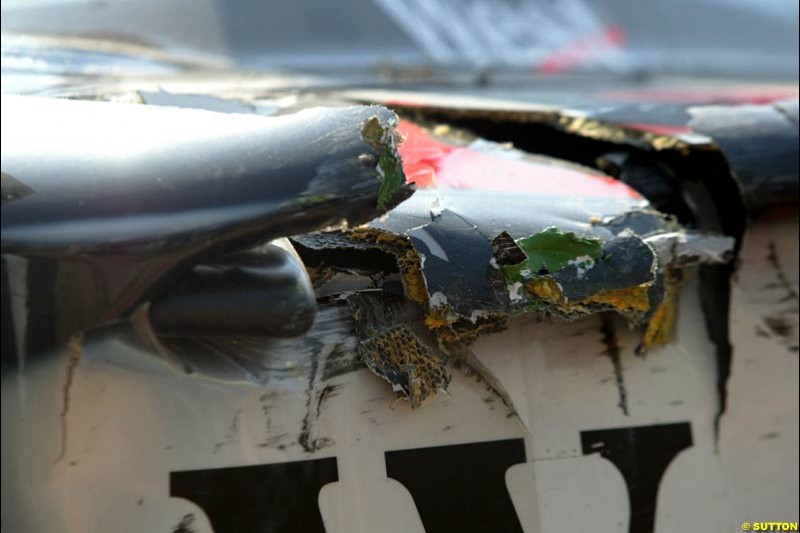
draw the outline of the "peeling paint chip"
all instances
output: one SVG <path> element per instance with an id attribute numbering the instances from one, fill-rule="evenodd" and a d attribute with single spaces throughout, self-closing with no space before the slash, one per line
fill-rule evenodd
<path id="1" fill-rule="evenodd" d="M 526 258 L 515 264 L 506 264 L 500 267 L 508 281 L 512 282 L 525 280 L 540 275 L 556 272 L 569 265 L 579 262 L 588 268 L 588 261 L 595 262 L 600 256 L 602 245 L 598 239 L 577 237 L 574 233 L 565 233 L 555 227 L 551 227 L 529 237 L 518 239 L 514 242 Z"/>

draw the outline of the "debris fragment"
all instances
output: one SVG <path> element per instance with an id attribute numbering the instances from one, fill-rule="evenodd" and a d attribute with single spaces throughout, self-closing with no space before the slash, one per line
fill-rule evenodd
<path id="1" fill-rule="evenodd" d="M 369 369 L 390 383 L 394 391 L 407 398 L 412 407 L 417 407 L 438 391 L 446 389 L 451 377 L 445 367 L 446 357 L 438 348 L 434 335 L 423 326 L 419 309 L 412 303 L 402 298 L 382 297 L 367 293 L 350 296 L 349 301 L 352 307 L 356 330 L 361 340 L 358 347 L 358 353 Z"/>

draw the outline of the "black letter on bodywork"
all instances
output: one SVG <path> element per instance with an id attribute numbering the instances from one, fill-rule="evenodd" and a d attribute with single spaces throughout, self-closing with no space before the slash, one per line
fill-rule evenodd
<path id="1" fill-rule="evenodd" d="M 187 499 L 198 505 L 207 515 L 215 533 L 261 532 L 300 533 L 326 533 L 318 504 L 319 492 L 324 485 L 338 480 L 337 463 L 335 457 L 273 464 L 202 470 L 174 472 L 170 473 L 170 496 Z"/>
<path id="2" fill-rule="evenodd" d="M 493 531 L 512 532 L 523 532 L 506 486 L 505 473 L 513 465 L 525 462 L 524 440 L 520 439 L 507 440 L 412 449 L 385 452 L 387 476 L 401 482 L 412 495 L 426 532 L 431 533 L 458 531 L 464 533 Z"/>
<path id="3" fill-rule="evenodd" d="M 584 455 L 598 453 L 615 465 L 623 476 L 628 490 L 631 514 L 629 528 L 629 533 L 653 533 L 655 518 L 658 488 L 664 473 L 671 462 L 680 452 L 693 445 L 690 424 L 687 422 L 671 424 L 587 431 L 581 431 L 582 448 Z"/>

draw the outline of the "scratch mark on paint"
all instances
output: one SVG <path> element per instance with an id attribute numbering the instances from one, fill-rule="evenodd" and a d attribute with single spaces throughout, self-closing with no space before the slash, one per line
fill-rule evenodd
<path id="1" fill-rule="evenodd" d="M 72 336 L 69 340 L 67 346 L 67 353 L 68 357 L 64 384 L 62 388 L 62 408 L 59 414 L 61 429 L 60 452 L 55 461 L 56 464 L 66 457 L 68 444 L 68 415 L 70 407 L 70 402 L 71 390 L 74 379 L 74 373 L 82 353 L 83 333 L 79 333 Z"/>
<path id="2" fill-rule="evenodd" d="M 223 440 L 215 445 L 212 453 L 216 454 L 223 446 L 233 443 L 238 435 L 239 421 L 242 410 L 238 409 L 235 413 L 229 429 Z"/>
<path id="3" fill-rule="evenodd" d="M 776 247 L 774 242 L 770 242 L 768 245 L 769 252 L 767 258 L 768 261 L 774 270 L 781 286 L 785 289 L 786 293 L 785 300 L 798 300 L 798 292 L 791 284 L 781 266 L 777 253 Z"/>
<path id="4" fill-rule="evenodd" d="M 312 433 L 314 422 L 318 420 L 325 403 L 330 397 L 334 396 L 336 391 L 339 387 L 335 385 L 327 385 L 318 391 L 314 390 L 319 367 L 319 360 L 320 354 L 315 354 L 312 359 L 309 371 L 309 381 L 306 396 L 306 405 L 305 414 L 301 426 L 301 430 L 297 441 L 306 453 L 311 453 L 334 444 L 330 438 L 317 436 L 312 438 Z M 332 351 L 333 347 L 324 347 Z"/>
<path id="5" fill-rule="evenodd" d="M 602 340 L 606 348 L 606 353 L 612 362 L 615 376 L 615 380 L 618 391 L 619 399 L 618 405 L 622 411 L 624 415 L 628 416 L 628 411 L 627 394 L 624 381 L 623 370 L 620 355 L 620 351 L 613 323 L 610 317 L 604 315 L 602 318 L 601 333 L 604 335 Z"/>

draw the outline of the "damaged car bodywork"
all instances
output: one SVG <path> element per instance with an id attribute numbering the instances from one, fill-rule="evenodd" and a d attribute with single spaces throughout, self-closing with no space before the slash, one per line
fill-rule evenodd
<path id="1" fill-rule="evenodd" d="M 572 320 L 587 314 L 615 311 L 635 325 L 647 324 L 641 346 L 643 350 L 668 336 L 682 268 L 703 263 L 723 263 L 731 259 L 735 240 L 729 237 L 688 233 L 673 220 L 655 211 L 631 189 L 628 198 L 618 198 L 614 184 L 610 196 L 581 196 L 579 188 L 569 196 L 509 193 L 504 191 L 422 190 L 386 216 L 358 229 L 293 238 L 302 257 L 305 250 L 314 251 L 321 263 L 306 262 L 317 269 L 324 268 L 329 281 L 319 280 L 319 290 L 333 296 L 326 286 L 339 281 L 336 273 L 356 270 L 359 252 L 376 249 L 395 257 L 400 275 L 386 278 L 386 289 L 380 283 L 367 286 L 365 295 L 374 302 L 376 290 L 386 291 L 390 298 L 402 295 L 422 312 L 419 319 L 435 337 L 436 350 L 428 350 L 437 367 L 445 365 L 439 351 L 458 357 L 477 336 L 503 330 L 513 317 L 529 314 L 543 318 Z M 396 311 L 372 318 L 357 302 L 355 309 L 356 323 L 363 322 L 362 352 L 369 366 L 406 394 L 414 406 L 448 381 L 438 374 L 431 381 L 427 366 L 415 360 L 384 367 L 386 355 L 423 342 L 416 336 L 397 334 Z M 345 298 L 358 302 L 362 299 L 358 290 L 344 290 Z M 325 250 L 338 251 L 342 261 L 325 261 Z M 537 165 L 532 165 L 526 180 L 543 179 L 537 175 Z M 411 393 L 417 380 L 425 383 L 419 393 Z M 585 180 L 604 179 L 586 170 Z M 492 206 L 502 206 L 503 216 L 498 216 Z"/>
<path id="2" fill-rule="evenodd" d="M 163 293 L 163 287 L 206 259 L 281 236 L 330 225 L 367 221 L 403 197 L 402 170 L 394 150 L 393 113 L 381 108 L 318 109 L 283 118 L 229 116 L 202 111 L 172 110 L 131 105 L 111 105 L 108 113 L 104 104 L 7 97 L 3 124 L 3 252 L 33 265 L 46 265 L 51 281 L 28 279 L 34 290 L 45 290 L 36 299 L 50 324 L 38 324 L 55 346 L 95 325 L 106 323 L 131 313 L 134 307 Z M 225 282 L 210 278 L 199 284 L 208 286 Z M 203 133 L 187 138 L 186 128 Z M 35 156 L 41 152 L 49 155 L 43 162 Z M 242 266 L 251 264 L 239 257 Z"/>
<path id="3" fill-rule="evenodd" d="M 736 334 L 728 320 L 738 312 L 730 289 L 736 268 L 752 279 L 747 227 L 781 226 L 781 235 L 796 232 L 798 143 L 797 98 L 755 103 L 708 101 L 640 105 L 635 94 L 545 94 L 516 98 L 487 94 L 443 95 L 434 91 L 322 90 L 290 95 L 241 89 L 238 98 L 156 93 L 127 82 L 90 95 L 71 93 L 64 100 L 3 96 L 3 405 L 3 465 L 21 465 L 2 482 L 17 510 L 2 521 L 25 529 L 102 530 L 120 516 L 142 529 L 181 530 L 353 531 L 398 530 L 479 530 L 488 523 L 504 531 L 548 531 L 566 519 L 547 491 L 594 501 L 573 484 L 569 467 L 553 475 L 546 469 L 599 454 L 616 466 L 625 482 L 621 503 L 609 504 L 609 516 L 632 531 L 653 531 L 661 477 L 674 457 L 694 444 L 709 463 L 721 441 Z M 791 247 L 782 236 L 770 250 L 785 313 L 768 315 L 763 335 L 781 337 L 780 354 L 797 352 L 797 284 L 782 264 Z M 98 456 L 120 447 L 119 434 L 144 445 L 128 459 L 147 473 L 132 488 L 119 481 L 123 467 L 106 465 Z M 33 516 L 38 499 L 19 489 L 34 463 L 33 493 L 50 495 L 40 517 Z M 111 504 L 98 511 L 89 485 L 106 486 Z M 49 491 L 53 479 L 74 490 L 71 504 Z M 594 409 L 584 394 L 612 400 L 609 410 Z M 595 349 L 613 378 L 597 376 Z M 445 481 L 450 493 L 441 505 L 431 505 Z M 551 420 L 562 419 L 573 434 L 563 438 Z M 31 413 L 47 420 L 45 431 L 31 425 Z M 100 393 L 113 395 L 106 406 L 93 404 Z M 655 382 L 665 368 L 679 377 Z M 784 215 L 769 223 L 765 208 Z"/>

